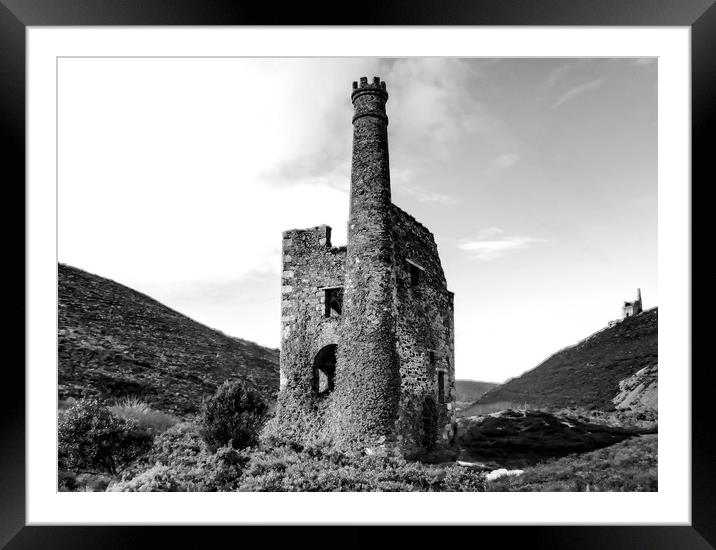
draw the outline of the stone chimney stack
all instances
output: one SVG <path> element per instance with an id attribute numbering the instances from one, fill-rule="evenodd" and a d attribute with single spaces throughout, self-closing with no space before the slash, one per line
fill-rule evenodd
<path id="1" fill-rule="evenodd" d="M 391 198 L 387 128 L 388 122 L 385 106 L 388 96 L 385 83 L 376 76 L 371 83 L 364 77 L 354 83 L 351 98 L 354 108 L 352 166 L 344 299 L 344 329 L 347 336 L 338 350 L 336 412 L 341 437 L 364 447 L 380 446 L 393 440 L 400 388 L 399 366 L 395 344 L 394 290 L 395 284 L 393 235 L 390 222 Z"/>

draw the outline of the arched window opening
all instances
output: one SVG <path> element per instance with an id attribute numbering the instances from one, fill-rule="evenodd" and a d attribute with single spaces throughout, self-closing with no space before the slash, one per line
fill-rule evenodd
<path id="1" fill-rule="evenodd" d="M 324 299 L 325 304 L 324 315 L 326 317 L 334 317 L 342 315 L 343 299 L 343 287 L 336 287 L 334 288 L 328 288 L 324 289 L 325 294 Z"/>
<path id="2" fill-rule="evenodd" d="M 319 396 L 326 396 L 334 389 L 335 383 L 335 378 L 336 356 L 337 345 L 333 344 L 324 347 L 317 353 L 314 359 L 313 370 L 313 391 Z"/>

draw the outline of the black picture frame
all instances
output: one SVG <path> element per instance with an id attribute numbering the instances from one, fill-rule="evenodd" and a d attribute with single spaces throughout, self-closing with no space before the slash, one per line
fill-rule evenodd
<path id="1" fill-rule="evenodd" d="M 0 101 L 4 166 L 15 169 L 4 180 L 3 190 L 7 205 L 24 202 L 25 160 L 25 31 L 28 26 L 198 25 L 419 25 L 682 26 L 691 28 L 692 110 L 692 205 L 694 191 L 708 186 L 707 173 L 712 152 L 708 139 L 714 128 L 716 96 L 716 8 L 713 0 L 448 0 L 437 2 L 426 0 L 336 3 L 323 1 L 288 3 L 279 7 L 273 3 L 221 0 L 0 0 Z M 498 544 L 503 547 L 593 549 L 703 549 L 716 547 L 716 454 L 712 446 L 711 367 L 708 361 L 692 368 L 692 521 L 690 526 L 597 526 L 449 527 L 426 532 L 424 528 L 400 529 L 401 545 L 428 544 L 434 536 L 436 544 Z M 0 426 L 0 546 L 12 550 L 28 548 L 60 548 L 83 549 L 157 547 L 182 548 L 210 547 L 225 538 L 235 544 L 276 542 L 273 527 L 218 527 L 25 526 L 25 419 L 24 372 L 18 360 L 6 362 Z M 320 537 L 312 532 L 304 540 L 314 545 L 367 546 L 396 535 L 385 533 L 386 527 L 342 527 L 341 532 L 323 526 Z M 19 276 L 26 277 L 23 244 L 22 261 L 17 253 L 12 270 L 2 270 L 6 289 L 19 287 Z M 5 340 L 18 348 L 20 340 L 11 333 L 26 327 L 14 318 Z M 285 527 L 280 534 L 297 541 L 308 527 Z M 7 214 L 3 218 L 6 236 L 15 235 L 17 222 Z"/>

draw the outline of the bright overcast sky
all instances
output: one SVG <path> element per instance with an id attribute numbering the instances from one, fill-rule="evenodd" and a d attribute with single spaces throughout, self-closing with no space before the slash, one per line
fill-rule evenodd
<path id="1" fill-rule="evenodd" d="M 350 84 L 362 76 L 380 76 L 387 84 L 393 201 L 428 227 L 435 235 L 450 290 L 455 291 L 456 377 L 500 382 L 533 367 L 557 349 L 572 344 L 620 316 L 622 303 L 641 287 L 645 307 L 657 306 L 657 62 L 645 59 L 66 59 L 59 66 L 59 260 L 130 286 L 211 327 L 273 348 L 279 345 L 281 231 L 326 223 L 333 227 L 334 244 L 345 244 L 350 174 L 351 123 Z"/>

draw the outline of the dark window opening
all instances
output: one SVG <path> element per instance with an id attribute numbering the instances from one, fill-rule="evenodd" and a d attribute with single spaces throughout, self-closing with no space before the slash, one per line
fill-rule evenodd
<path id="1" fill-rule="evenodd" d="M 410 282 L 411 286 L 417 286 L 420 284 L 421 274 L 421 269 L 413 264 L 409 264 L 410 274 Z"/>
<path id="2" fill-rule="evenodd" d="M 343 296 L 343 287 L 338 288 L 333 288 L 325 289 L 325 311 L 324 313 L 325 317 L 331 317 L 340 316 L 342 312 Z"/>
<path id="3" fill-rule="evenodd" d="M 440 403 L 445 403 L 445 371 L 438 371 L 438 399 Z"/>
<path id="4" fill-rule="evenodd" d="M 337 345 L 332 344 L 322 348 L 316 355 L 314 359 L 312 384 L 314 393 L 321 397 L 329 394 L 334 389 L 335 383 L 336 357 L 336 353 Z"/>
<path id="5" fill-rule="evenodd" d="M 436 363 L 436 356 L 435 351 L 431 350 L 429 350 L 429 358 L 430 366 L 434 367 Z"/>
<path id="6" fill-rule="evenodd" d="M 426 450 L 432 450 L 435 446 L 438 434 L 438 418 L 439 420 L 438 410 L 434 398 L 430 396 L 426 396 L 423 402 L 422 415 L 422 444 Z"/>

